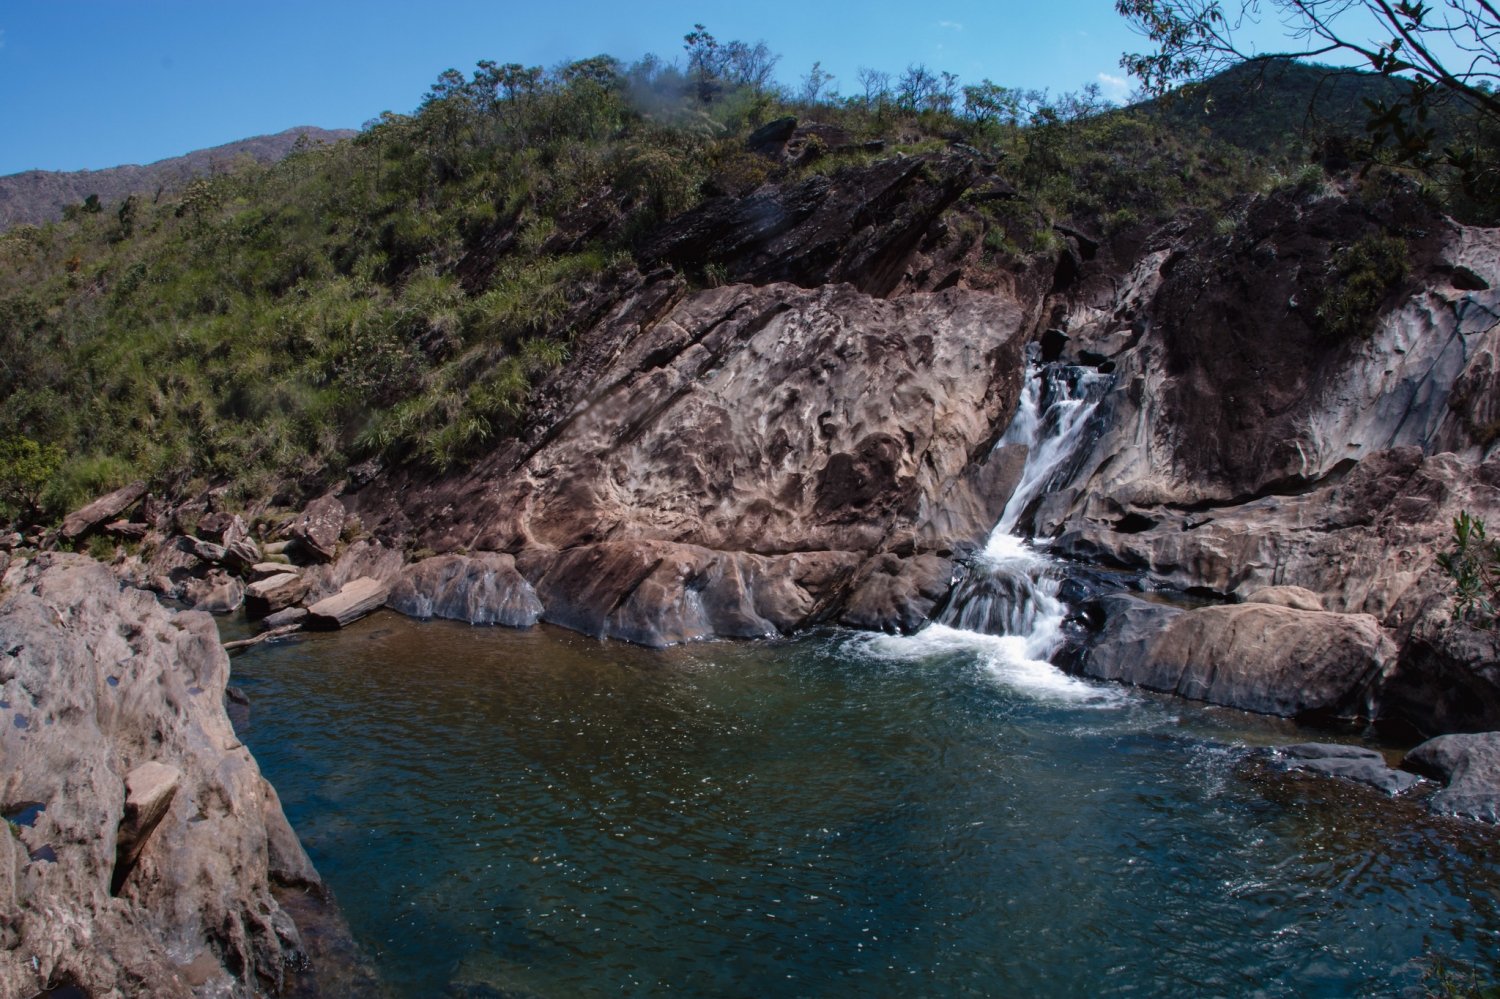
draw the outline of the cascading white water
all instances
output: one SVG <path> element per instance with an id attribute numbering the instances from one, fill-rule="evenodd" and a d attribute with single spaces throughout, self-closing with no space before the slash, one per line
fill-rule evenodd
<path id="1" fill-rule="evenodd" d="M 1057 595 L 1061 581 L 1056 563 L 1016 533 L 1017 526 L 1027 516 L 1033 503 L 1068 471 L 1109 378 L 1083 368 L 1048 368 L 1034 366 L 1026 381 L 1018 411 L 998 446 L 1013 444 L 1028 448 L 1021 477 L 982 553 L 971 564 L 967 575 L 958 583 L 938 624 L 963 631 L 1020 638 L 1025 659 L 1046 660 L 1060 643 L 1066 608 Z"/>
<path id="2" fill-rule="evenodd" d="M 1062 580 L 1059 564 L 1016 532 L 1031 522 L 1037 502 L 1076 471 L 1072 464 L 1080 458 L 1093 415 L 1112 379 L 1087 368 L 1032 364 L 1016 414 L 996 447 L 1019 444 L 1027 449 L 1020 479 L 984 549 L 971 560 L 965 576 L 956 583 L 946 607 L 935 621 L 913 636 L 872 636 L 867 640 L 873 653 L 894 658 L 924 657 L 962 648 L 977 653 L 982 663 L 1004 682 L 1045 696 L 1098 705 L 1115 703 L 1120 695 L 1116 690 L 1105 691 L 1056 670 L 1048 661 L 1062 641 L 1066 607 L 1058 595 Z"/>

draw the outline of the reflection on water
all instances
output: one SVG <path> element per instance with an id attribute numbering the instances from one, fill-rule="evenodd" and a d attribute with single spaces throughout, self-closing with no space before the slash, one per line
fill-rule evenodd
<path id="1" fill-rule="evenodd" d="M 253 700 L 244 734 L 360 938 L 397 995 L 993 996 L 998 995 L 1389 995 L 1416 987 L 1415 959 L 1434 951 L 1493 964 L 1500 955 L 1500 876 L 1494 832 L 1428 820 L 1417 805 L 1330 780 L 1270 773 L 1250 760 L 1245 745 L 1299 739 L 1282 725 L 1017 668 L 980 636 L 934 634 L 919 642 L 834 632 L 786 642 L 718 643 L 654 652 L 543 627 L 524 632 L 410 621 L 384 613 L 345 632 L 252 651 L 234 661 L 235 680 Z"/>

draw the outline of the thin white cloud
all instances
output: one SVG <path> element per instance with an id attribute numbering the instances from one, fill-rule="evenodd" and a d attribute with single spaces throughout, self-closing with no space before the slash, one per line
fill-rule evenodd
<path id="1" fill-rule="evenodd" d="M 937 25 L 941 29 L 956 31 L 964 31 L 964 25 L 959 22 L 947 20 L 940 20 Z"/>
<path id="2" fill-rule="evenodd" d="M 1125 98 L 1129 95 L 1130 89 L 1129 81 L 1123 77 L 1100 72 L 1096 77 L 1105 96 L 1113 100 L 1120 100 Z"/>

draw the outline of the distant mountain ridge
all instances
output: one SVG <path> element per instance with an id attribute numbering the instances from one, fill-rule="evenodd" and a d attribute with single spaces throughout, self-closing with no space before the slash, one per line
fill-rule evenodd
<path id="1" fill-rule="evenodd" d="M 257 136 L 141 165 L 124 165 L 96 170 L 66 171 L 32 170 L 0 177 L 0 232 L 22 223 L 39 224 L 61 220 L 65 206 L 81 202 L 93 193 L 107 206 L 133 193 L 155 194 L 159 190 L 175 190 L 191 179 L 225 169 L 244 156 L 260 163 L 274 162 L 286 156 L 303 135 L 312 143 L 331 143 L 357 134 L 355 130 L 298 126 L 270 135 Z"/>

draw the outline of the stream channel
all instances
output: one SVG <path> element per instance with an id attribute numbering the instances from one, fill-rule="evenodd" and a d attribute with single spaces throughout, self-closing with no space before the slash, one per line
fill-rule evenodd
<path id="1" fill-rule="evenodd" d="M 1026 506 L 1067 462 L 1099 393 L 1092 377 L 1033 378 L 1006 441 L 1026 443 L 1032 456 L 1015 500 L 938 623 L 909 638 L 824 629 L 786 640 L 700 643 L 656 652 L 543 626 L 524 631 L 409 620 L 385 611 L 342 632 L 254 648 L 234 661 L 234 681 L 252 701 L 239 728 L 381 977 L 395 996 L 1354 996 L 1423 995 L 1432 958 L 1500 968 L 1500 840 L 1492 828 L 1429 817 L 1417 795 L 1394 799 L 1359 784 L 1278 770 L 1256 748 L 1331 737 L 1280 721 L 1067 677 L 1045 661 L 1062 639 L 1057 565 L 1012 533 Z"/>

